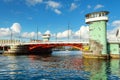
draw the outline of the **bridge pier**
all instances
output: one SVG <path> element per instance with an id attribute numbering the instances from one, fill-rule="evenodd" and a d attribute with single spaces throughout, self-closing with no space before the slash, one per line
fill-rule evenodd
<path id="1" fill-rule="evenodd" d="M 29 54 L 29 50 L 27 46 L 22 45 L 18 44 L 19 45 L 11 45 L 9 50 L 8 48 L 8 50 L 3 52 L 3 55 L 25 55 Z"/>
<path id="2" fill-rule="evenodd" d="M 20 44 L 16 45 L 12 45 L 9 47 L 11 48 L 3 52 L 3 55 L 15 55 L 13 56 L 18 55 L 32 55 L 30 54 L 37 55 L 48 55 L 52 53 L 52 48 L 45 48 L 39 47 L 32 50 L 30 50 L 30 46 L 28 45 L 23 45 Z"/>

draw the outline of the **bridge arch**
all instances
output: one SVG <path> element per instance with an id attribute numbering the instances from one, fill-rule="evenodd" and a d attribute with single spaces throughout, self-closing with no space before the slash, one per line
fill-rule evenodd
<path id="1" fill-rule="evenodd" d="M 83 44 L 81 43 L 77 44 L 79 43 L 74 44 L 76 43 L 71 44 L 67 43 L 62 43 L 64 44 L 38 44 L 30 45 L 29 48 L 30 51 L 38 48 L 46 49 L 50 49 L 55 48 L 59 46 L 68 46 L 81 50 L 83 50 Z"/>

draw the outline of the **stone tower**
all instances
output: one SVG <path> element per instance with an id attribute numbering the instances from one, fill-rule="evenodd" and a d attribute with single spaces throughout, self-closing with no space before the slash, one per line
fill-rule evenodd
<path id="1" fill-rule="evenodd" d="M 93 54 L 102 55 L 107 55 L 107 31 L 106 30 L 107 26 L 108 16 L 106 16 L 110 13 L 107 11 L 99 11 L 101 12 L 96 12 L 90 13 L 85 15 L 86 19 L 85 20 L 86 24 L 90 25 L 89 26 L 89 38 L 90 46 L 90 50 Z"/>

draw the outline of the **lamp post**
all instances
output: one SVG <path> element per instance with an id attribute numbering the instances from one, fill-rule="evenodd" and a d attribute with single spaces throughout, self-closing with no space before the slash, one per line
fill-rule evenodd
<path id="1" fill-rule="evenodd" d="M 12 30 L 10 30 L 10 40 L 12 44 L 12 36 L 13 38 Z"/>
<path id="2" fill-rule="evenodd" d="M 38 26 L 37 28 L 37 41 L 38 39 Z"/>
<path id="3" fill-rule="evenodd" d="M 68 42 L 69 40 L 69 23 L 68 25 Z"/>
<path id="4" fill-rule="evenodd" d="M 81 42 L 81 31 L 79 29 L 79 35 L 80 35 L 79 39 Z"/>
<path id="5" fill-rule="evenodd" d="M 55 34 L 56 40 L 57 43 L 57 33 Z"/>

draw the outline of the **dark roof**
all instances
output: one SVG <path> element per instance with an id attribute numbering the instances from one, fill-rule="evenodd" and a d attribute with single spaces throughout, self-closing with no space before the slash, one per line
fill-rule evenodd
<path id="1" fill-rule="evenodd" d="M 89 13 L 85 15 L 86 17 L 91 14 L 97 13 L 104 12 L 107 14 L 109 14 L 109 12 L 107 11 L 98 11 L 100 12 L 95 12 Z"/>

